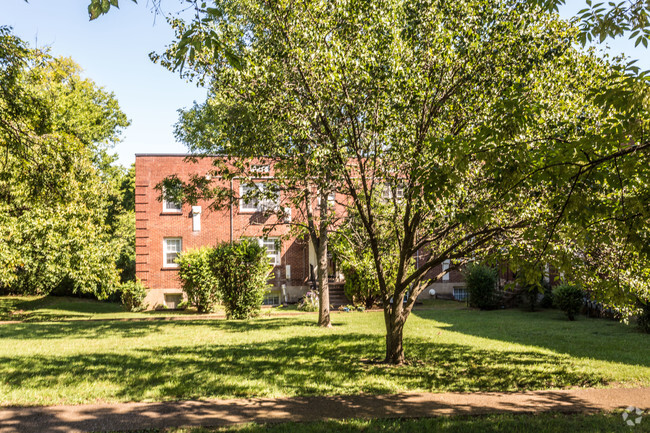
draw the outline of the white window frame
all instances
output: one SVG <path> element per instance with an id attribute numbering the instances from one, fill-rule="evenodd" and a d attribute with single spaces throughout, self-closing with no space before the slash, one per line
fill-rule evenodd
<path id="1" fill-rule="evenodd" d="M 168 237 L 163 239 L 163 268 L 178 268 L 178 264 L 174 262 L 168 264 L 168 254 L 176 254 L 177 257 L 182 251 L 182 237 Z M 168 248 L 168 241 L 179 241 L 180 245 L 177 251 L 170 251 Z"/>
<path id="2" fill-rule="evenodd" d="M 258 238 L 259 245 L 267 249 L 267 255 L 269 259 L 269 263 L 274 266 L 277 266 L 281 264 L 281 247 L 279 242 L 279 238 L 275 237 L 269 237 L 265 238 Z M 272 253 L 270 253 L 268 246 L 272 244 L 273 246 Z"/>
<path id="3" fill-rule="evenodd" d="M 279 206 L 279 194 L 276 194 L 276 198 L 274 201 L 268 200 L 262 200 L 262 201 L 255 199 L 254 202 L 246 202 L 244 198 L 242 198 L 251 188 L 251 184 L 241 184 L 239 188 L 240 198 L 240 212 L 245 213 L 250 213 L 261 212 L 265 210 L 265 205 L 269 205 L 271 203 L 275 207 Z M 262 192 L 267 188 L 267 182 L 257 182 L 253 184 Z"/>
<path id="4" fill-rule="evenodd" d="M 182 203 L 172 202 L 167 200 L 166 197 L 165 193 L 165 189 L 163 186 L 162 193 L 162 198 L 163 196 L 162 205 L 163 206 L 162 211 L 164 213 L 182 213 Z"/>
<path id="5" fill-rule="evenodd" d="M 443 261 L 442 266 L 442 272 L 447 271 L 442 277 L 442 281 L 449 281 L 450 277 L 450 274 L 449 269 L 451 264 L 451 260 L 447 259 L 448 260 Z"/>

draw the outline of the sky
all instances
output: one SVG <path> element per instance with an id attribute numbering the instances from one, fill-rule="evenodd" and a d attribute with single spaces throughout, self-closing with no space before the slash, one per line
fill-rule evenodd
<path id="1" fill-rule="evenodd" d="M 119 157 L 118 163 L 127 166 L 134 162 L 136 153 L 186 153 L 186 147 L 174 139 L 173 126 L 178 118 L 177 110 L 205 100 L 206 91 L 149 60 L 148 54 L 153 51 L 161 53 L 173 38 L 173 32 L 161 16 L 155 16 L 145 0 L 139 0 L 138 4 L 125 0 L 120 1 L 121 8 L 90 22 L 87 13 L 88 0 L 19 0 L 0 0 L 0 25 L 8 25 L 14 28 L 14 34 L 26 41 L 32 46 L 50 47 L 52 55 L 70 57 L 84 69 L 84 75 L 115 94 L 122 109 L 131 121 L 131 125 L 124 131 L 121 142 L 116 145 L 115 150 Z M 633 42 L 622 38 L 607 43 L 615 55 L 622 52 L 639 61 L 638 65 L 644 69 L 650 69 L 650 51 L 641 47 L 635 48 Z M 568 4 L 561 9 L 561 16 L 568 18 L 575 15 L 584 5 L 584 0 L 567 0 Z M 166 13 L 175 13 L 180 7 L 179 0 L 168 0 L 162 3 Z"/>

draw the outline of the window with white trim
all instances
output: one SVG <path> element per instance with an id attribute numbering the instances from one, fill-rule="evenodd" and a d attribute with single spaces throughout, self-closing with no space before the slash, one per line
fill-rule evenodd
<path id="1" fill-rule="evenodd" d="M 271 237 L 269 238 L 259 238 L 260 246 L 266 248 L 270 264 L 274 266 L 281 264 L 280 244 L 279 239 Z"/>
<path id="2" fill-rule="evenodd" d="M 279 195 L 276 193 L 272 194 L 271 198 L 260 199 L 250 195 L 256 193 L 255 188 L 262 194 L 270 187 L 264 182 L 258 182 L 253 184 L 244 184 L 240 185 L 240 212 L 260 212 L 275 209 L 279 204 Z"/>
<path id="3" fill-rule="evenodd" d="M 163 213 L 177 213 L 182 212 L 182 203 L 173 201 L 167 199 L 166 194 L 165 188 L 162 189 L 163 203 Z"/>
<path id="4" fill-rule="evenodd" d="M 447 260 L 446 259 L 442 264 L 442 271 L 444 272 L 446 271 L 442 278 L 443 281 L 449 281 L 450 277 L 449 270 L 451 262 L 448 258 Z"/>
<path id="5" fill-rule="evenodd" d="M 176 260 L 178 256 L 182 250 L 182 238 L 165 238 L 163 241 L 163 267 L 178 267 Z"/>

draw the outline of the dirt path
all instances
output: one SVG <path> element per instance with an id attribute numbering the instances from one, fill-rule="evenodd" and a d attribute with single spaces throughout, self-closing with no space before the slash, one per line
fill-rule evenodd
<path id="1" fill-rule="evenodd" d="M 329 419 L 418 417 L 498 413 L 571 412 L 591 413 L 619 409 L 634 406 L 645 410 L 647 415 L 650 408 L 650 388 L 580 389 L 515 393 L 413 393 L 373 396 L 368 395 L 269 399 L 261 398 L 224 400 L 110 404 L 67 406 L 0 408 L 0 433 L 83 432 L 120 431 L 183 426 L 224 426 L 248 422 L 260 423 L 294 421 L 302 422 Z"/>

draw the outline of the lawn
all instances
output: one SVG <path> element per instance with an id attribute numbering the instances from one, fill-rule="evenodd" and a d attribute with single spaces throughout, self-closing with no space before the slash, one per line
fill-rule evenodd
<path id="1" fill-rule="evenodd" d="M 146 311 L 134 313 L 125 311 L 121 304 L 71 297 L 47 296 L 7 296 L 0 298 L 0 321 L 14 321 L 18 320 L 28 322 L 60 321 L 73 320 L 107 320 L 130 319 L 150 319 L 181 316 L 190 316 L 196 314 L 196 310 L 166 310 Z M 263 315 L 285 314 L 297 310 L 293 308 L 265 308 L 263 310 Z M 223 309 L 216 312 L 223 314 Z"/>
<path id="2" fill-rule="evenodd" d="M 637 426 L 630 428 L 623 422 L 620 414 L 581 415 L 569 414 L 505 415 L 445 417 L 419 419 L 363 420 L 350 420 L 302 423 L 292 423 L 261 425 L 251 424 L 229 428 L 215 429 L 199 428 L 187 429 L 167 429 L 163 433 L 328 433 L 332 432 L 345 433 L 429 433 L 433 432 L 448 433 L 519 433 L 524 432 L 547 433 L 567 432 L 578 433 L 625 433 L 650 432 L 650 419 L 644 420 Z M 158 433 L 155 429 L 150 433 Z"/>
<path id="3" fill-rule="evenodd" d="M 405 344 L 410 365 L 398 368 L 373 364 L 383 353 L 383 319 L 380 313 L 359 312 L 334 314 L 334 329 L 319 329 L 314 314 L 286 317 L 270 316 L 247 321 L 206 320 L 186 321 L 76 321 L 17 323 L 0 326 L 0 405 L 41 405 L 106 401 L 155 401 L 198 398 L 267 397 L 312 395 L 379 394 L 407 391 L 506 391 L 561 388 L 576 386 L 650 385 L 650 337 L 620 323 L 581 317 L 575 322 L 569 322 L 556 310 L 533 313 L 515 310 L 481 312 L 466 309 L 462 304 L 437 302 L 432 307 L 415 311 L 407 323 Z"/>

